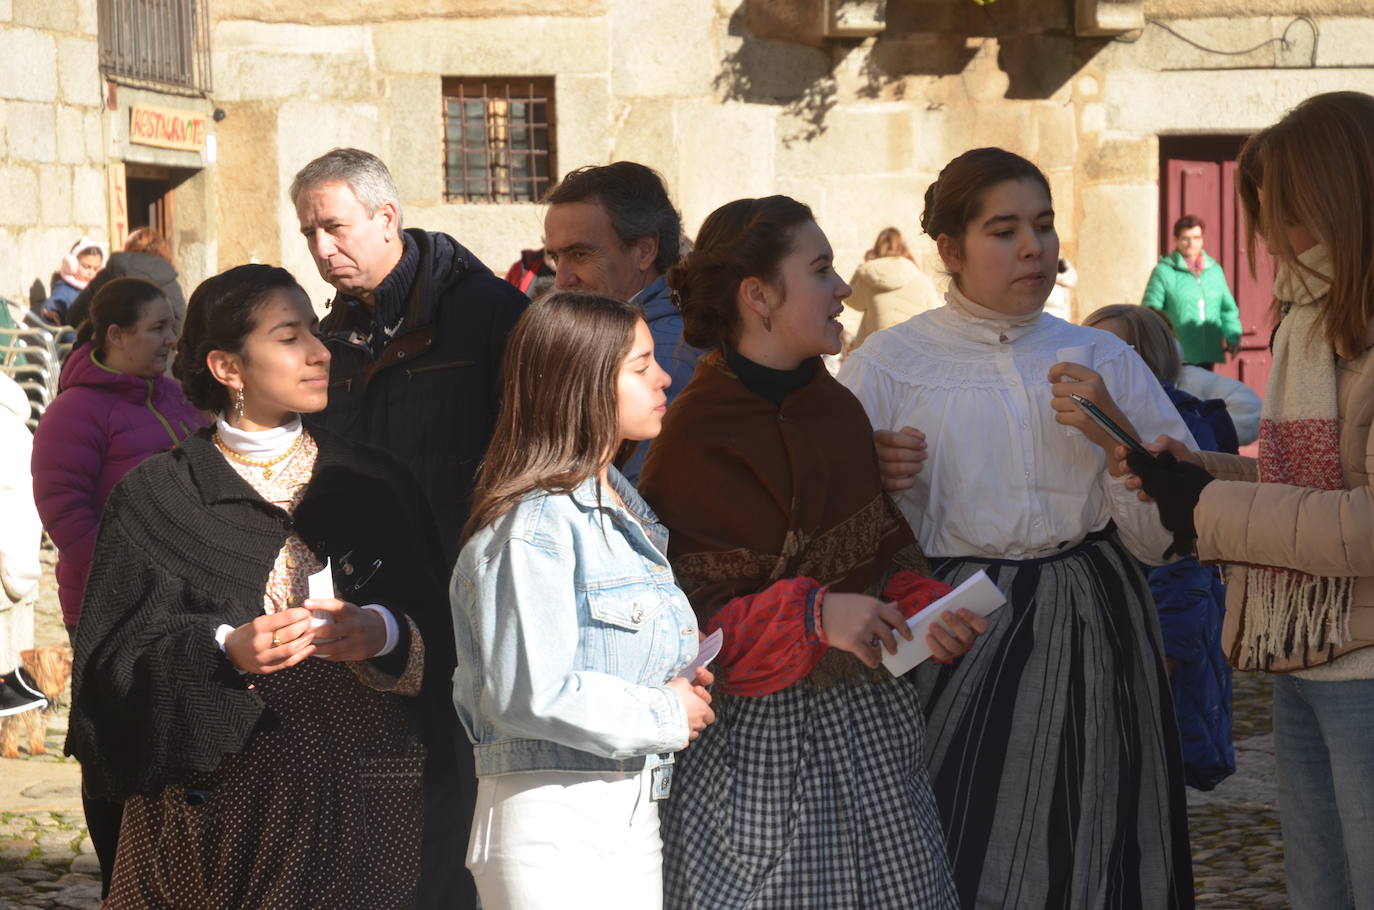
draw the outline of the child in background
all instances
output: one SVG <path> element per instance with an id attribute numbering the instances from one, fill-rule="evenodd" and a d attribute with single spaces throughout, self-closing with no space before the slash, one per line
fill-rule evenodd
<path id="1" fill-rule="evenodd" d="M 106 246 L 83 236 L 63 258 L 60 270 L 54 279 L 49 297 L 38 306 L 38 312 L 50 323 L 57 326 L 69 325 L 67 310 L 79 294 L 103 267 L 107 257 Z"/>

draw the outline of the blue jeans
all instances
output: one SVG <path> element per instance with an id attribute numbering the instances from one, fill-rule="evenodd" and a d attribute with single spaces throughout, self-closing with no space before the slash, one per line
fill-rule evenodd
<path id="1" fill-rule="evenodd" d="M 1343 681 L 1314 681 L 1283 675 L 1275 677 L 1273 714 L 1279 802 L 1288 892 L 1294 910 L 1374 910 L 1374 722 L 1374 679 Z"/>

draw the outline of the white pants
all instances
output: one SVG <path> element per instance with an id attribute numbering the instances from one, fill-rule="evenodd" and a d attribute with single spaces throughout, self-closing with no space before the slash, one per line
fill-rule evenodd
<path id="1" fill-rule="evenodd" d="M 466 863 L 474 876 L 484 910 L 577 910 L 659 910 L 662 906 L 662 847 L 657 804 L 650 799 L 651 771 L 634 774 L 587 772 L 530 772 L 480 777 Z"/>

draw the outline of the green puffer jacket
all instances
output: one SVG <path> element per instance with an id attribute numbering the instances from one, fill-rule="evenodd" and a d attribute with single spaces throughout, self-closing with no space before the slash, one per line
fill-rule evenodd
<path id="1" fill-rule="evenodd" d="M 1161 311 L 1170 319 L 1183 348 L 1185 362 L 1199 364 L 1224 362 L 1225 345 L 1239 343 L 1242 331 L 1238 309 L 1221 266 L 1204 252 L 1204 269 L 1199 277 L 1193 275 L 1182 255 L 1176 250 L 1161 258 L 1152 273 L 1141 304 Z"/>

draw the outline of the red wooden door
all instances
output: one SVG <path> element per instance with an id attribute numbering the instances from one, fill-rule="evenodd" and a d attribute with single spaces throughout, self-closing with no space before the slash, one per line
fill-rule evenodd
<path id="1" fill-rule="evenodd" d="M 1205 250 L 1222 265 L 1239 309 L 1242 327 L 1241 352 L 1215 368 L 1220 373 L 1237 378 L 1263 396 L 1270 366 L 1269 341 L 1271 327 L 1270 316 L 1274 263 L 1262 244 L 1258 245 L 1256 274 L 1252 276 L 1245 245 L 1245 216 L 1235 192 L 1235 160 L 1244 136 L 1190 137 L 1160 137 L 1161 168 L 1160 245 L 1161 256 L 1175 248 L 1171 227 L 1182 214 L 1195 214 L 1205 222 Z"/>

